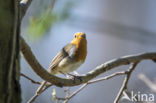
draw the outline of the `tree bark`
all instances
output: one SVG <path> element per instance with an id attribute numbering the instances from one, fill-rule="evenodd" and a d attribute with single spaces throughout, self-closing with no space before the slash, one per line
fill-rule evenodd
<path id="1" fill-rule="evenodd" d="M 4 0 L 6 1 L 0 0 L 0 103 L 20 103 L 21 101 L 21 92 L 19 82 L 20 71 L 19 62 L 19 41 L 20 25 L 19 10 L 18 0 Z"/>

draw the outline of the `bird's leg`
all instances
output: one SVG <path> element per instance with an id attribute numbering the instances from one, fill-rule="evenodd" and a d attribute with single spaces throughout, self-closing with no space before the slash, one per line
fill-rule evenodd
<path id="1" fill-rule="evenodd" d="M 74 71 L 74 74 L 70 74 L 70 73 L 63 73 L 62 71 L 59 71 L 61 74 L 64 74 L 67 78 L 70 78 L 75 81 L 76 79 L 79 79 L 81 81 L 83 80 L 79 77 L 79 74 L 76 71 Z M 75 74 L 75 75 L 74 75 Z"/>
<path id="2" fill-rule="evenodd" d="M 69 75 L 73 77 L 78 77 L 79 75 L 80 74 L 76 71 L 72 72 L 75 74 L 66 73 Z"/>
<path id="3" fill-rule="evenodd" d="M 69 73 L 65 73 L 61 71 L 59 71 L 60 73 L 66 76 L 66 78 L 71 79 L 69 78 L 76 76 L 74 75 Z"/>
<path id="4" fill-rule="evenodd" d="M 73 79 L 74 80 L 75 75 L 67 73 L 65 73 L 61 71 L 58 71 L 65 76 L 65 77 L 69 79 Z"/>
<path id="5" fill-rule="evenodd" d="M 68 73 L 66 74 L 71 77 L 75 77 L 76 75 Z"/>
<path id="6" fill-rule="evenodd" d="M 76 79 L 79 79 L 81 82 L 82 80 L 78 72 L 74 71 L 73 73 L 75 74 L 66 73 L 70 76 L 71 76 L 71 80 L 72 78 L 75 82 Z"/>
<path id="7" fill-rule="evenodd" d="M 81 78 L 79 73 L 76 71 L 72 72 L 76 75 L 74 76 L 81 81 L 82 81 L 82 78 Z"/>

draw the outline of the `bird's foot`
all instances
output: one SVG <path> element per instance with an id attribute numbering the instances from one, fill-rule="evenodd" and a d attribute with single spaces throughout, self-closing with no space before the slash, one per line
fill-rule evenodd
<path id="1" fill-rule="evenodd" d="M 82 81 L 82 78 L 78 75 L 70 74 L 68 73 L 69 78 L 75 81 L 78 80 Z"/>

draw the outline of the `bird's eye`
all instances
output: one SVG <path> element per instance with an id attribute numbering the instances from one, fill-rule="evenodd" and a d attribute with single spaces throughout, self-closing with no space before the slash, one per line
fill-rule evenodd
<path id="1" fill-rule="evenodd" d="M 85 34 L 80 36 L 83 38 L 86 38 L 86 35 Z"/>

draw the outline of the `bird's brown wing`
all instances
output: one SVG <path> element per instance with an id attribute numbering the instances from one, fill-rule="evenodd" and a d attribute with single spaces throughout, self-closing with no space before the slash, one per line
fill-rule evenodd
<path id="1" fill-rule="evenodd" d="M 49 69 L 50 70 L 54 69 L 61 61 L 62 60 L 66 57 L 69 56 L 74 56 L 75 46 L 76 45 L 71 44 L 67 44 L 54 58 L 51 63 Z"/>

